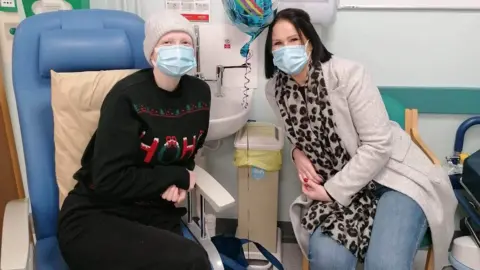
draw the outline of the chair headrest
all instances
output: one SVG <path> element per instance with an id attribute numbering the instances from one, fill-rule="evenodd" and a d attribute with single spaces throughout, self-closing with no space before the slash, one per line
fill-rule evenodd
<path id="1" fill-rule="evenodd" d="M 61 29 L 42 32 L 40 36 L 39 53 L 39 72 L 41 77 L 50 78 L 50 69 L 59 72 L 69 72 L 93 70 L 127 69 L 134 66 L 131 46 L 128 38 L 124 30 L 116 29 L 69 29 L 67 30 Z"/>
<path id="2" fill-rule="evenodd" d="M 143 54 L 144 24 L 142 19 L 135 14 L 111 10 L 74 10 L 72 11 L 63 11 L 39 14 L 23 20 L 17 28 L 14 39 L 13 56 L 13 76 L 21 76 L 20 82 L 43 84 L 50 80 L 50 70 L 60 72 L 93 71 L 119 69 L 138 69 L 150 67 Z"/>

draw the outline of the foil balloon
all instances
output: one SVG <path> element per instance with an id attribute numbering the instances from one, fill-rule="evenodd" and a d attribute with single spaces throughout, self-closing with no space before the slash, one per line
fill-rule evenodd
<path id="1" fill-rule="evenodd" d="M 278 4 L 278 0 L 222 0 L 225 11 L 230 20 L 237 28 L 251 37 L 249 41 L 243 46 L 240 52 L 243 57 L 247 57 L 249 52 L 250 45 L 273 20 Z"/>

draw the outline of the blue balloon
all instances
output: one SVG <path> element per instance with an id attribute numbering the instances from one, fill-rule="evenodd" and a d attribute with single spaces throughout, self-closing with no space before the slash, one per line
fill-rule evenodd
<path id="1" fill-rule="evenodd" d="M 250 43 L 257 37 L 272 22 L 277 10 L 278 0 L 222 0 L 225 12 L 232 23 L 241 31 L 251 37 L 250 41 L 242 47 L 240 54 L 244 57 L 248 56 Z M 251 7 L 255 5 L 255 9 Z"/>

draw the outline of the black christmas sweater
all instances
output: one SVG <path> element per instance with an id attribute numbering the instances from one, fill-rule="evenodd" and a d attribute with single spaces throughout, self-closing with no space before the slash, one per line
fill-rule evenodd
<path id="1" fill-rule="evenodd" d="M 162 201 L 161 195 L 171 184 L 187 191 L 190 184 L 189 170 L 193 170 L 195 166 L 194 159 L 198 150 L 202 147 L 208 131 L 211 96 L 209 87 L 203 80 L 187 75 L 182 77 L 175 91 L 166 91 L 158 87 L 155 81 L 152 69 L 145 69 L 128 76 L 117 83 L 108 94 L 102 104 L 98 128 L 87 146 L 81 161 L 81 168 L 74 176 L 78 183 L 72 193 L 116 201 L 131 201 L 135 202 Z"/>

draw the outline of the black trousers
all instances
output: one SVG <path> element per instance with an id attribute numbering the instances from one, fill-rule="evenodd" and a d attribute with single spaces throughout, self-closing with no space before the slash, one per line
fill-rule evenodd
<path id="1" fill-rule="evenodd" d="M 176 215 L 174 211 L 170 212 L 160 211 L 158 208 L 138 205 L 99 205 L 89 202 L 87 198 L 72 194 L 67 197 L 61 210 L 58 234 L 60 249 L 64 259 L 71 270 L 102 270 L 106 269 L 119 270 L 207 270 L 211 269 L 207 253 L 199 244 L 183 237 L 180 225 L 180 216 Z"/>

